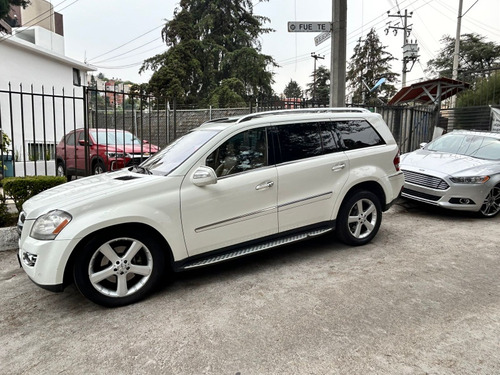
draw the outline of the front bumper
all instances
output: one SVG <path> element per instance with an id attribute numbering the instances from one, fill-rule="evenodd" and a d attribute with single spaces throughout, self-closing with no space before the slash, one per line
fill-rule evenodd
<path id="1" fill-rule="evenodd" d="M 458 184 L 451 185 L 445 190 L 434 189 L 406 182 L 401 193 L 402 197 L 453 210 L 468 211 L 476 212 L 480 210 L 484 202 L 484 200 L 490 189 L 486 186 Z"/>
<path id="2" fill-rule="evenodd" d="M 64 286 L 64 277 L 65 269 L 69 256 L 69 250 L 72 244 L 72 240 L 62 240 L 40 241 L 28 236 L 20 240 L 19 247 L 18 258 L 22 267 L 30 279 L 39 286 L 45 289 L 53 291 L 62 291 Z"/>

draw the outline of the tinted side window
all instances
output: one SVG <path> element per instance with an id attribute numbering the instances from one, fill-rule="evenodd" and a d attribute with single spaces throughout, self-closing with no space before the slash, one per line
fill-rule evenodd
<path id="1" fill-rule="evenodd" d="M 225 142 L 207 157 L 206 165 L 213 168 L 219 177 L 233 174 L 269 165 L 268 164 L 266 128 L 264 128 L 245 131 L 234 136 Z"/>
<path id="2" fill-rule="evenodd" d="M 342 121 L 336 122 L 336 126 L 346 149 L 355 149 L 378 145 L 386 144 L 379 135 L 366 120 L 352 120 L 350 121 Z"/>
<path id="3" fill-rule="evenodd" d="M 336 131 L 334 123 L 330 122 L 326 123 L 320 123 L 320 130 L 321 138 L 323 146 L 323 153 L 327 154 L 336 152 L 341 151 L 340 142 L 337 130 Z"/>
<path id="4" fill-rule="evenodd" d="M 321 140 L 317 123 L 307 123 L 305 124 L 291 124 L 277 127 L 281 154 L 282 159 L 281 162 L 285 162 L 297 160 L 319 155 L 323 154 Z"/>
<path id="5" fill-rule="evenodd" d="M 75 133 L 71 133 L 67 135 L 66 138 L 65 143 L 66 141 L 66 145 L 70 146 L 74 146 L 75 144 Z"/>

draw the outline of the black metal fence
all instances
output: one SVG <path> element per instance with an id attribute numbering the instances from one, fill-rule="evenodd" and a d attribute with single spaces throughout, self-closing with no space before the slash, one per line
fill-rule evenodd
<path id="1" fill-rule="evenodd" d="M 301 99 L 295 99 L 260 101 L 249 107 L 241 108 L 218 109 L 214 108 L 181 110 L 170 107 L 169 103 L 152 97 L 85 87 L 76 88 L 70 93 L 52 88 L 49 92 L 42 87 L 37 90 L 32 86 L 27 89 L 21 86 L 13 87 L 9 86 L 5 89 L 0 88 L 0 132 L 8 137 L 0 150 L 0 171 L 4 176 L 55 175 L 57 171 L 57 162 L 56 148 L 63 136 L 74 130 L 81 128 L 88 129 L 99 128 L 128 131 L 140 139 L 163 148 L 172 141 L 205 121 L 216 118 L 241 115 L 259 111 L 316 107 L 326 107 L 327 103 L 317 103 Z M 402 153 L 417 149 L 420 143 L 429 141 L 433 135 L 436 125 L 448 131 L 454 128 L 471 128 L 488 130 L 491 122 L 490 106 L 482 104 L 461 108 L 443 109 L 439 115 L 435 111 L 434 107 L 416 107 L 412 106 L 392 107 L 387 106 L 369 107 L 372 111 L 380 113 L 393 133 Z M 91 166 L 87 165 L 85 169 L 87 174 L 92 172 Z"/>

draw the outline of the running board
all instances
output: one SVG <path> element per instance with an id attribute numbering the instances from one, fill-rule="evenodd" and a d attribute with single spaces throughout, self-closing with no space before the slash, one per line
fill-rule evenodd
<path id="1" fill-rule="evenodd" d="M 225 253 L 206 258 L 200 259 L 185 264 L 178 270 L 187 270 L 210 265 L 247 255 L 256 253 L 276 247 L 299 241 L 326 233 L 332 230 L 332 228 L 326 228 L 322 229 L 318 229 L 307 232 L 300 233 L 288 236 L 271 241 L 248 247 L 238 249 Z"/>

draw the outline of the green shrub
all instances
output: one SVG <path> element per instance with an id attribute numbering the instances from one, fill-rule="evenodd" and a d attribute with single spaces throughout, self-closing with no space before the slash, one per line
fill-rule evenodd
<path id="1" fill-rule="evenodd" d="M 15 225 L 17 221 L 17 217 L 13 213 L 9 212 L 6 202 L 5 198 L 1 193 L 0 196 L 0 227 L 3 227 Z"/>
<path id="2" fill-rule="evenodd" d="M 19 212 L 22 210 L 22 206 L 24 202 L 38 193 L 66 182 L 66 178 L 57 176 L 30 176 L 26 177 L 9 177 L 2 180 L 2 183 L 5 195 L 11 197 L 14 201 L 16 207 Z"/>

